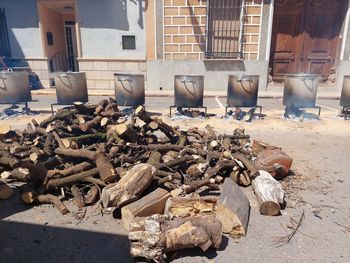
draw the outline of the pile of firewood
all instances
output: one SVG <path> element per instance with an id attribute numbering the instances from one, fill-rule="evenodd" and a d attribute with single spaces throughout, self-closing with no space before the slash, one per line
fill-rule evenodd
<path id="1" fill-rule="evenodd" d="M 222 232 L 234 237 L 244 236 L 247 231 L 250 209 L 249 201 L 240 187 L 252 186 L 257 197 L 261 214 L 268 215 L 279 215 L 284 201 L 284 193 L 279 182 L 275 178 L 282 178 L 288 174 L 293 159 L 277 148 L 255 140 L 252 144 L 250 138 L 243 129 L 235 129 L 231 135 L 219 135 L 209 126 L 202 130 L 195 128 L 184 130 L 168 125 L 159 118 L 148 114 L 143 106 L 138 106 L 132 116 L 126 116 L 113 99 L 108 99 L 95 105 L 76 103 L 73 108 L 65 108 L 38 124 L 34 119 L 23 131 L 13 130 L 3 125 L 0 130 L 0 167 L 2 181 L 15 180 L 25 182 L 20 188 L 22 200 L 28 204 L 52 203 L 63 214 L 70 213 L 63 201 L 71 197 L 78 208 L 91 205 L 101 200 L 103 207 L 115 207 L 121 210 L 122 224 L 128 229 L 132 256 L 143 257 L 156 262 L 162 262 L 167 252 L 192 247 L 198 247 L 205 251 L 210 247 L 220 248 Z M 12 191 L 3 182 L 0 186 L 0 199 L 9 197 Z"/>

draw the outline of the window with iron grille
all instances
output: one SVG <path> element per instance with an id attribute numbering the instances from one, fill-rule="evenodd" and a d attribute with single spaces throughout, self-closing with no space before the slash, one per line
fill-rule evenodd
<path id="1" fill-rule="evenodd" d="M 226 59 L 224 58 L 238 59 L 242 58 L 242 42 L 243 20 L 243 12 L 244 0 L 209 0 L 207 7 L 208 18 L 207 21 L 207 42 L 205 55 L 207 59 L 215 58 L 219 58 Z"/>
<path id="2" fill-rule="evenodd" d="M 0 56 L 10 57 L 11 56 L 9 40 L 8 33 L 7 25 L 6 21 L 5 10 L 4 8 L 0 8 Z"/>

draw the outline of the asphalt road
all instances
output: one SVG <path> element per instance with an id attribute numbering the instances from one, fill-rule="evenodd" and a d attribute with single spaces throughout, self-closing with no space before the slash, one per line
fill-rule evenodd
<path id="1" fill-rule="evenodd" d="M 169 106 L 174 104 L 174 97 L 146 97 L 145 105 L 149 111 L 159 111 L 164 112 L 169 111 Z M 51 95 L 33 95 L 33 102 L 29 102 L 29 107 L 33 110 L 50 111 L 50 105 L 57 102 L 55 96 Z M 273 110 L 281 110 L 282 113 L 284 109 L 281 98 L 271 98 L 267 99 L 259 99 L 258 104 L 262 106 L 266 111 Z M 224 114 L 224 107 L 226 106 L 226 102 L 225 98 L 204 98 L 204 106 L 208 107 L 208 112 L 213 109 L 222 109 Z M 317 104 L 321 106 L 323 111 L 334 111 L 336 112 L 340 110 L 339 100 L 329 99 L 321 99 L 317 100 Z M 108 98 L 108 96 L 89 96 L 90 103 L 95 103 L 103 99 Z M 6 105 L 0 105 L 0 110 L 8 106 Z M 65 106 L 57 106 L 53 107 L 56 109 Z"/>

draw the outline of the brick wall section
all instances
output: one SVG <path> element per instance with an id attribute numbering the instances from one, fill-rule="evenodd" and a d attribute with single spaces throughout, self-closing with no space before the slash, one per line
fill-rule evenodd
<path id="1" fill-rule="evenodd" d="M 206 35 L 206 10 L 207 0 L 164 0 L 164 60 L 199 60 L 204 58 Z M 260 25 L 263 0 L 246 0 L 244 10 L 245 10 L 244 23 L 243 48 L 244 60 L 258 60 L 259 39 Z"/>
<path id="2" fill-rule="evenodd" d="M 85 59 L 80 61 L 79 62 L 79 70 L 86 73 L 87 83 L 88 89 L 100 89 L 105 90 L 114 89 L 114 74 L 120 72 L 127 72 L 146 73 L 146 61 L 131 61 L 125 60 L 121 61 L 117 60 L 107 60 L 105 61 L 101 60 Z"/>
<path id="3" fill-rule="evenodd" d="M 198 60 L 203 58 L 205 47 L 206 17 L 206 0 L 164 0 L 164 59 L 169 60 Z"/>
<path id="4" fill-rule="evenodd" d="M 263 1 L 261 0 L 246 0 L 245 3 L 244 29 L 243 42 L 243 56 L 245 60 L 258 60 L 259 45 L 259 41 L 260 37 L 259 38 L 260 29 L 261 17 Z"/>

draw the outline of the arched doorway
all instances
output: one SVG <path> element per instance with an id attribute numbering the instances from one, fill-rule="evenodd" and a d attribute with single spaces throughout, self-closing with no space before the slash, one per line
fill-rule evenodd
<path id="1" fill-rule="evenodd" d="M 270 59 L 270 65 L 274 81 L 282 80 L 284 75 L 300 73 L 321 74 L 326 80 L 331 73 L 332 69 L 336 66 L 339 59 L 340 42 L 340 34 L 347 8 L 348 0 L 275 0 Z"/>

